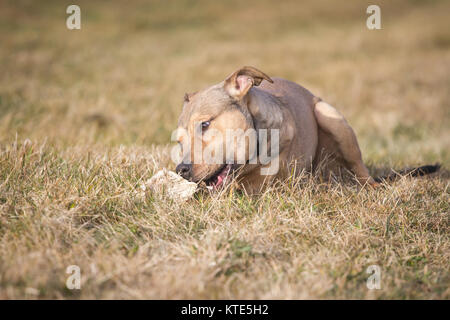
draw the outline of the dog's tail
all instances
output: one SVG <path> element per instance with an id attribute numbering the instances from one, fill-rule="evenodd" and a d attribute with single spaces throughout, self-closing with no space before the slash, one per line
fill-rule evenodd
<path id="1" fill-rule="evenodd" d="M 403 169 L 397 172 L 393 171 L 392 173 L 380 177 L 374 178 L 375 181 L 379 183 L 384 181 L 391 182 L 396 180 L 403 176 L 408 175 L 412 177 L 418 177 L 434 173 L 438 171 L 442 165 L 438 164 L 434 164 L 436 165 L 426 165 L 414 168 L 411 168 Z"/>

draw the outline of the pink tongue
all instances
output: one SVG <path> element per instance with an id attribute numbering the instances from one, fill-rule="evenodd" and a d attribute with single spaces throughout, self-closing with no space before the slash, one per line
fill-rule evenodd
<path id="1" fill-rule="evenodd" d="M 217 182 L 216 182 L 215 186 L 219 186 L 223 181 L 223 178 L 220 174 L 217 178 Z"/>

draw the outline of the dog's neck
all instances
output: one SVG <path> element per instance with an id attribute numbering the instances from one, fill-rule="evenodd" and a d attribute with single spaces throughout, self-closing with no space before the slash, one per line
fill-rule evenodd
<path id="1" fill-rule="evenodd" d="M 293 116 L 289 110 L 279 98 L 268 92 L 259 88 L 252 87 L 247 95 L 246 105 L 253 119 L 253 124 L 259 138 L 259 130 L 263 129 L 267 130 L 267 152 L 273 156 L 272 149 L 271 151 L 273 130 L 278 130 L 278 138 L 275 144 L 278 144 L 278 154 L 283 158 L 284 151 L 288 150 L 296 131 Z M 258 158 L 260 155 L 260 150 L 258 150 Z M 260 145 L 258 140 L 258 146 Z"/>
<path id="2" fill-rule="evenodd" d="M 271 94 L 258 88 L 253 87 L 249 92 L 245 98 L 244 104 L 245 102 L 248 109 L 253 119 L 254 126 L 257 131 L 260 129 L 281 129 L 283 119 L 282 102 L 277 98 Z"/>
<path id="3" fill-rule="evenodd" d="M 280 160 L 279 157 L 290 143 L 292 138 L 292 133 L 287 128 L 291 128 L 292 117 L 288 109 L 284 106 L 282 101 L 275 96 L 265 91 L 258 88 L 252 88 L 241 103 L 243 108 L 250 113 L 253 122 L 253 126 L 257 133 L 258 140 L 257 143 L 257 151 L 256 155 L 259 160 L 261 156 L 265 159 L 269 158 Z M 261 162 L 255 165 L 246 165 L 245 169 L 242 173 L 244 175 L 261 167 Z M 260 130 L 266 130 L 262 137 Z M 277 134 L 272 130 L 278 130 Z M 260 143 L 263 142 L 264 148 Z M 272 149 L 276 146 L 275 150 Z M 264 164 L 265 167 L 269 166 Z M 274 139 L 274 133 L 276 138 Z"/>

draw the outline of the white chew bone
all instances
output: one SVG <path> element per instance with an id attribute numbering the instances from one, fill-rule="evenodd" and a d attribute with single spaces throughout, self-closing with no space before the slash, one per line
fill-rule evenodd
<path id="1" fill-rule="evenodd" d="M 193 196 L 193 195 L 197 190 L 197 184 L 186 180 L 180 176 L 176 173 L 163 168 L 164 169 L 160 170 L 142 185 L 141 184 L 141 188 L 144 192 L 148 189 L 155 193 L 164 194 L 177 201 L 186 201 Z"/>

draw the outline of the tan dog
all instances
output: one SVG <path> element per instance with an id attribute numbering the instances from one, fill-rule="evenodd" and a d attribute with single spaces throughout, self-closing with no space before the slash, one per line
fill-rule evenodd
<path id="1" fill-rule="evenodd" d="M 182 112 L 179 121 L 180 134 L 177 139 L 184 151 L 183 161 L 177 166 L 176 171 L 185 178 L 195 182 L 203 181 L 215 187 L 221 187 L 231 173 L 239 171 L 239 182 L 247 192 L 253 193 L 259 191 L 264 182 L 269 182 L 278 177 L 284 177 L 292 171 L 292 166 L 296 167 L 296 172 L 306 169 L 316 168 L 318 163 L 325 158 L 334 159 L 333 163 L 342 165 L 353 172 L 359 183 L 376 186 L 377 182 L 372 178 L 362 160 L 360 149 L 354 132 L 345 119 L 336 109 L 297 84 L 280 78 L 271 78 L 262 72 L 252 67 L 243 67 L 232 74 L 223 82 L 193 94 L 186 94 Z M 279 170 L 269 175 L 260 173 L 262 168 L 267 168 L 272 164 L 250 161 L 261 156 L 260 149 L 252 153 L 250 138 L 242 133 L 253 129 L 260 131 L 265 128 L 269 132 L 274 129 L 278 130 L 277 144 L 278 152 L 270 159 L 279 163 Z M 230 146 L 225 143 L 225 130 L 234 130 L 245 142 L 241 147 L 245 148 L 244 161 L 237 164 L 237 150 L 230 152 Z M 221 148 L 225 150 L 215 163 L 205 161 L 205 156 L 201 154 L 199 158 L 195 158 L 195 152 L 192 146 L 197 142 L 203 150 Z M 267 145 L 272 146 L 273 134 L 267 133 Z M 232 148 L 238 148 L 237 144 Z"/>

